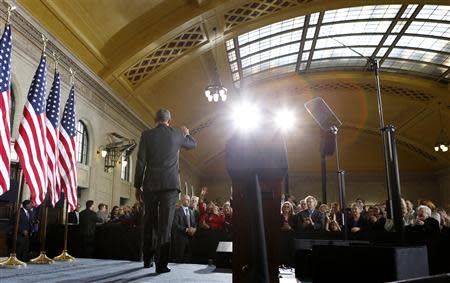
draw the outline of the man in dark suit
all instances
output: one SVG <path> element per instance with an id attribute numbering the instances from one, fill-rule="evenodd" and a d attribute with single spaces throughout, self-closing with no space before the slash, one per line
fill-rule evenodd
<path id="1" fill-rule="evenodd" d="M 195 217 L 193 211 L 189 207 L 190 201 L 190 197 L 187 195 L 183 195 L 181 201 L 182 206 L 181 206 L 175 210 L 174 223 L 173 221 L 174 249 L 174 254 L 175 262 L 182 263 L 186 263 L 190 261 L 191 252 L 190 247 L 190 243 L 192 238 L 196 231 L 196 226 Z"/>
<path id="2" fill-rule="evenodd" d="M 16 250 L 16 255 L 19 260 L 25 261 L 29 261 L 29 252 L 30 238 L 32 227 L 32 215 L 31 210 L 33 203 L 29 200 L 24 200 L 22 203 L 22 208 L 20 209 L 19 226 L 17 239 Z M 13 223 L 15 223 L 16 216 L 11 219 L 14 219 Z"/>
<path id="3" fill-rule="evenodd" d="M 93 207 L 95 201 L 89 200 L 86 203 L 86 209 L 79 213 L 80 220 L 79 224 L 81 241 L 81 257 L 91 258 L 94 254 L 95 236 L 96 223 L 102 223 L 102 219 L 98 217 Z"/>
<path id="4" fill-rule="evenodd" d="M 77 204 L 76 209 L 68 214 L 68 223 L 75 224 L 79 225 L 79 211 L 81 207 L 80 204 Z"/>
<path id="5" fill-rule="evenodd" d="M 143 132 L 140 141 L 136 165 L 134 184 L 136 191 L 136 197 L 140 202 L 145 201 L 144 248 L 143 246 L 144 262 L 144 269 L 151 266 L 150 262 L 155 252 L 156 273 L 163 273 L 168 272 L 171 270 L 167 267 L 170 249 L 171 230 L 175 209 L 176 200 L 180 191 L 179 170 L 179 154 L 180 148 L 191 149 L 196 148 L 196 143 L 192 136 L 189 135 L 189 130 L 183 126 L 180 130 L 172 128 L 168 125 L 171 119 L 170 111 L 161 108 L 156 114 L 155 122 L 158 124 L 154 129 L 147 130 Z M 155 239 L 156 245 L 152 244 Z"/>
<path id="6" fill-rule="evenodd" d="M 307 209 L 302 211 L 296 215 L 295 214 L 294 225 L 296 228 L 296 232 L 317 231 L 325 229 L 325 215 L 318 210 L 315 209 L 317 205 L 317 200 L 313 196 L 309 196 L 305 198 Z"/>

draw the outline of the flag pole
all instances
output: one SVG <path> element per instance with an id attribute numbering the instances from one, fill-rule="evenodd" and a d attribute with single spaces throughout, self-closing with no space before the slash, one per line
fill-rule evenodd
<path id="1" fill-rule="evenodd" d="M 67 192 L 65 193 L 66 203 L 65 224 L 64 245 L 64 247 L 62 253 L 58 256 L 53 259 L 56 261 L 65 261 L 70 262 L 75 261 L 75 258 L 68 253 L 67 251 L 68 231 L 68 218 L 69 206 Z M 70 76 L 70 83 L 73 87 L 75 79 L 74 76 L 75 76 L 75 72 L 74 72 L 71 67 L 69 70 L 71 75 Z"/>
<path id="2" fill-rule="evenodd" d="M 0 267 L 5 268 L 23 268 L 27 266 L 25 263 L 17 259 L 16 254 L 16 247 L 18 232 L 20 217 L 20 208 L 21 208 L 20 204 L 22 200 L 24 182 L 24 178 L 21 173 L 20 166 L 19 162 L 18 170 L 18 174 L 16 175 L 16 181 L 18 181 L 17 178 L 21 179 L 17 194 L 16 217 L 15 228 L 14 233 L 12 250 L 10 256 L 7 260 L 0 263 Z M 16 7 L 7 2 L 4 3 L 8 6 L 7 11 L 7 17 L 6 24 L 8 25 L 10 22 L 11 13 Z"/>
<path id="3" fill-rule="evenodd" d="M 47 224 L 48 209 L 47 204 L 48 203 L 47 198 L 46 198 L 43 204 L 44 208 L 43 215 L 43 223 L 41 229 L 41 252 L 39 256 L 35 258 L 30 260 L 30 263 L 35 264 L 52 264 L 55 262 L 54 261 L 46 256 L 46 252 L 45 247 L 46 246 Z"/>
<path id="4" fill-rule="evenodd" d="M 18 207 L 16 211 L 16 218 L 15 222 L 13 239 L 12 248 L 10 255 L 10 257 L 5 261 L 1 263 L 0 262 L 0 267 L 5 268 L 24 268 L 28 265 L 27 264 L 19 260 L 16 256 L 16 249 L 18 233 L 19 228 L 20 214 L 21 205 L 19 204 L 22 202 L 24 182 L 24 177 L 21 173 L 17 174 L 17 175 L 20 180 L 20 185 L 18 188 L 17 197 Z M 20 173 L 20 163 L 18 169 Z"/>
<path id="5" fill-rule="evenodd" d="M 66 201 L 65 225 L 64 242 L 64 247 L 62 253 L 54 258 L 55 261 L 65 261 L 70 262 L 75 261 L 75 258 L 70 255 L 67 251 L 68 231 L 68 217 L 69 205 Z"/>
<path id="6" fill-rule="evenodd" d="M 43 223 L 41 229 L 43 229 L 44 230 L 40 233 L 41 235 L 41 251 L 39 256 L 35 258 L 30 260 L 30 263 L 35 264 L 52 264 L 55 262 L 54 261 L 46 256 L 45 246 L 47 223 L 48 208 L 47 205 L 47 198 L 45 198 L 43 204 L 43 210 L 44 208 L 43 217 Z M 45 36 L 45 35 L 41 34 L 43 43 L 43 47 L 42 52 L 44 54 L 46 50 L 46 45 L 48 40 Z"/>

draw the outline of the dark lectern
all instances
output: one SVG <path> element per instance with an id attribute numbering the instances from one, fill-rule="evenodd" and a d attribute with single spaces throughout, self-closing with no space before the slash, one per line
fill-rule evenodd
<path id="1" fill-rule="evenodd" d="M 227 143 L 226 150 L 227 170 L 232 180 L 233 192 L 233 256 L 232 260 L 233 276 L 233 282 L 278 282 L 280 217 L 281 191 L 288 168 L 285 144 L 282 135 L 276 132 L 272 132 L 265 129 L 264 132 L 255 131 L 248 133 L 236 133 Z"/>

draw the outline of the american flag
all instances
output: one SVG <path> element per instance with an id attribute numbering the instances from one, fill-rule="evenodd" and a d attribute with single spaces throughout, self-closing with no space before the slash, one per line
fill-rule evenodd
<path id="1" fill-rule="evenodd" d="M 68 99 L 65 106 L 61 123 L 59 139 L 59 168 L 61 188 L 62 188 L 69 206 L 69 210 L 72 211 L 76 208 L 77 202 L 77 170 L 76 147 L 76 136 L 77 132 L 75 122 L 75 92 L 74 87 L 72 85 Z"/>
<path id="2" fill-rule="evenodd" d="M 10 76 L 11 64 L 11 28 L 8 23 L 0 40 L 0 90 L 1 94 L 0 103 L 0 195 L 9 190 L 10 184 L 10 111 L 11 98 L 10 95 L 10 82 L 11 74 Z"/>
<path id="3" fill-rule="evenodd" d="M 51 90 L 46 102 L 46 136 L 47 162 L 48 166 L 47 171 L 49 196 L 53 207 L 59 201 L 61 192 L 60 190 L 58 168 L 57 164 L 58 156 L 59 125 L 60 93 L 60 74 L 55 70 L 54 78 Z"/>
<path id="4" fill-rule="evenodd" d="M 46 76 L 46 57 L 43 53 L 41 57 L 40 62 L 35 74 L 28 94 L 26 103 L 24 107 L 22 120 L 19 129 L 19 136 L 16 141 L 15 145 L 15 149 L 19 157 L 23 170 L 26 181 L 30 189 L 32 202 L 37 206 L 41 204 L 45 198 L 47 186 L 47 182 L 46 145 L 45 108 Z"/>

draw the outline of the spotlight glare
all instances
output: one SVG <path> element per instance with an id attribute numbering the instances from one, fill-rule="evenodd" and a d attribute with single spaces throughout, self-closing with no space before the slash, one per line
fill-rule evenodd
<path id="1" fill-rule="evenodd" d="M 278 128 L 284 131 L 287 131 L 293 128 L 296 122 L 296 119 L 295 114 L 293 111 L 285 109 L 281 109 L 275 116 L 275 123 Z"/>
<path id="2" fill-rule="evenodd" d="M 440 147 L 443 152 L 446 147 L 444 144 L 443 144 L 440 144 Z"/>
<path id="3" fill-rule="evenodd" d="M 439 146 L 435 146 L 434 149 L 437 153 L 439 150 Z"/>
<path id="4" fill-rule="evenodd" d="M 449 149 L 449 147 L 448 146 L 444 146 L 442 150 L 443 152 L 447 152 Z"/>
<path id="5" fill-rule="evenodd" d="M 260 112 L 257 106 L 253 104 L 247 103 L 249 102 L 245 102 L 235 108 L 233 112 L 233 119 L 236 127 L 242 130 L 251 130 L 257 128 L 259 125 L 261 117 Z"/>

